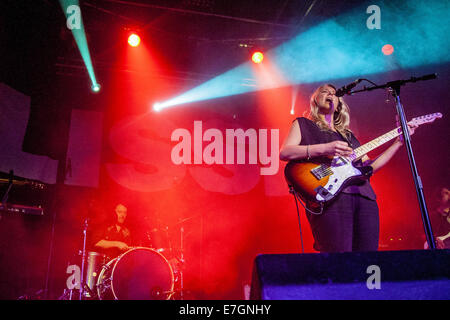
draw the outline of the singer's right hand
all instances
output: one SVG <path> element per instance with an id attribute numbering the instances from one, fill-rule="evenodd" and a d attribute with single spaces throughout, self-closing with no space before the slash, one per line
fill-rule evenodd
<path id="1" fill-rule="evenodd" d="M 435 244 L 436 249 L 446 249 L 446 247 L 444 241 L 438 237 L 438 238 L 435 239 Z M 425 242 L 424 245 L 424 249 L 429 249 L 429 247 L 428 242 Z"/>
<path id="2" fill-rule="evenodd" d="M 343 141 L 334 141 L 329 143 L 323 144 L 323 147 L 322 154 L 326 156 L 349 156 L 352 154 L 353 150 L 349 147 L 347 143 Z"/>

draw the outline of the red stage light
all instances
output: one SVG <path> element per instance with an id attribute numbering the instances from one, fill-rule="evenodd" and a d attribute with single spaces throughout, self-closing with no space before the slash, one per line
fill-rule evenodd
<path id="1" fill-rule="evenodd" d="M 259 51 L 257 51 L 252 54 L 252 60 L 253 62 L 258 64 L 262 62 L 264 57 L 263 53 Z"/>
<path id="2" fill-rule="evenodd" d="M 387 44 L 382 47 L 382 51 L 384 55 L 391 55 L 394 51 L 394 49 L 392 45 L 388 44 Z"/>
<path id="3" fill-rule="evenodd" d="M 132 33 L 134 34 L 131 34 L 128 38 L 128 44 L 133 47 L 137 47 L 140 43 L 140 37 L 136 34 Z"/>

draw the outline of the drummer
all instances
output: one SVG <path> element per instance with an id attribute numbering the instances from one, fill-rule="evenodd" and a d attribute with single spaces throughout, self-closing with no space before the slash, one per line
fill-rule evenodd
<path id="1" fill-rule="evenodd" d="M 94 249 L 104 254 L 108 257 L 108 260 L 116 257 L 130 249 L 132 243 L 130 230 L 125 223 L 127 216 L 127 207 L 120 203 L 115 206 L 115 220 L 112 224 L 108 224 L 99 228 L 94 234 Z"/>

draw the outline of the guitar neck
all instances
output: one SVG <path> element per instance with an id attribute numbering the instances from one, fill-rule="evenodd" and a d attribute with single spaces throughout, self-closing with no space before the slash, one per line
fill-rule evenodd
<path id="1" fill-rule="evenodd" d="M 359 159 L 369 152 L 373 150 L 395 138 L 399 136 L 402 131 L 400 126 L 394 129 L 363 145 L 355 149 L 353 153 L 349 158 L 354 161 Z M 407 124 L 412 123 L 419 125 L 433 122 L 435 119 L 442 118 L 442 113 L 434 113 L 414 118 Z"/>
<path id="2" fill-rule="evenodd" d="M 386 133 L 355 149 L 354 148 L 354 153 L 353 160 L 359 159 L 369 152 L 388 142 L 397 137 L 401 134 L 401 127 L 397 127 L 397 128 L 390 131 Z"/>

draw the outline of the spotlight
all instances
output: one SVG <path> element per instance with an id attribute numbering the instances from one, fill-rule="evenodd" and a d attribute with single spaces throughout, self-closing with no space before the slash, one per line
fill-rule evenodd
<path id="1" fill-rule="evenodd" d="M 140 43 L 140 38 L 137 34 L 133 33 L 134 34 L 129 35 L 128 40 L 128 44 L 133 47 L 137 47 Z"/>
<path id="2" fill-rule="evenodd" d="M 252 54 L 252 61 L 257 64 L 261 63 L 263 61 L 264 57 L 263 53 L 261 51 L 257 51 Z"/>
<path id="3" fill-rule="evenodd" d="M 391 55 L 394 51 L 394 47 L 392 45 L 388 44 L 387 44 L 382 47 L 382 51 L 384 55 Z"/>
<path id="4" fill-rule="evenodd" d="M 93 84 L 91 88 L 93 92 L 99 92 L 101 87 L 98 83 L 94 84 Z"/>
<path id="5" fill-rule="evenodd" d="M 163 108 L 162 107 L 160 103 L 154 103 L 153 106 L 153 110 L 155 111 L 159 111 Z"/>

